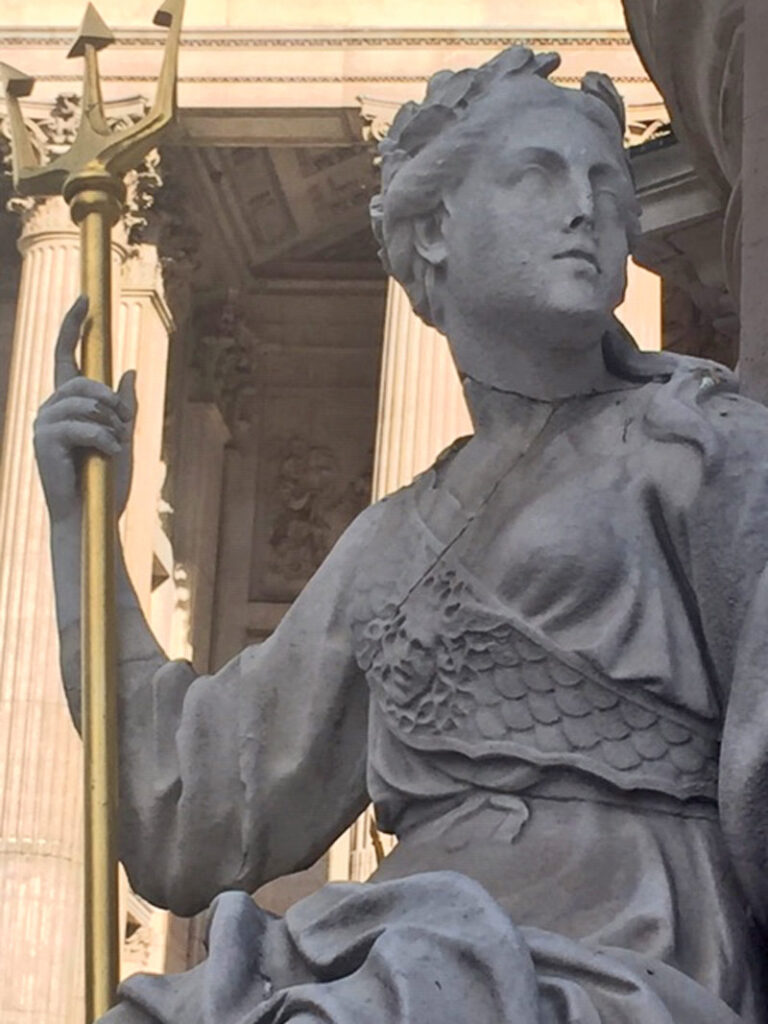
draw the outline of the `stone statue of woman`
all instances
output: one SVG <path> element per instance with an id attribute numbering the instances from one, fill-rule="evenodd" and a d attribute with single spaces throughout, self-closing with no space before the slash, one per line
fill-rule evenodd
<path id="1" fill-rule="evenodd" d="M 640 216 L 622 143 L 623 107 L 609 79 L 590 73 L 577 91 L 547 81 L 559 59 L 514 46 L 478 69 L 435 75 L 422 104 L 406 104 L 381 147 L 383 184 L 372 214 L 387 269 L 405 286 L 417 314 L 447 334 L 476 429 L 409 486 L 367 510 L 352 524 L 269 641 L 245 650 L 212 677 L 197 677 L 188 663 L 168 661 L 154 641 L 123 572 L 120 583 L 121 856 L 137 892 L 185 916 L 214 903 L 206 961 L 185 975 L 129 979 L 104 1024 L 729 1024 L 768 1020 L 758 930 L 768 919 L 768 459 L 768 411 L 738 396 L 728 370 L 698 360 L 639 352 L 614 318 Z M 36 448 L 51 515 L 63 672 L 74 717 L 78 716 L 79 641 L 77 452 L 87 446 L 114 455 L 126 495 L 132 402 L 129 382 L 116 394 L 77 375 L 71 356 L 83 311 L 77 307 L 61 329 L 56 390 L 37 418 Z M 371 799 L 381 826 L 400 839 L 369 884 L 329 884 L 276 920 L 246 896 L 267 880 L 311 864 Z"/>

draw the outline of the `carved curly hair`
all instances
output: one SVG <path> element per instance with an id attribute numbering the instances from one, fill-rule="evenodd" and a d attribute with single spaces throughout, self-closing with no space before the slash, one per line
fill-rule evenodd
<path id="1" fill-rule="evenodd" d="M 558 53 L 536 54 L 526 47 L 512 46 L 478 68 L 455 72 L 441 71 L 431 77 L 423 103 L 408 102 L 400 108 L 385 139 L 380 142 L 381 191 L 370 202 L 371 223 L 385 269 L 401 283 L 408 294 L 415 312 L 428 324 L 439 327 L 439 313 L 434 302 L 436 269 L 418 253 L 415 235 L 418 219 L 438 212 L 445 189 L 458 181 L 488 125 L 473 115 L 481 101 L 503 82 L 526 82 L 533 78 L 546 79 L 561 65 Z M 581 82 L 581 94 L 549 83 L 565 98 L 586 94 L 601 102 L 594 105 L 582 105 L 582 114 L 595 121 L 623 151 L 625 111 L 622 99 L 608 76 L 590 71 Z M 639 206 L 627 210 L 627 230 L 631 241 L 639 231 Z M 625 155 L 628 177 L 633 178 L 628 159 Z"/>

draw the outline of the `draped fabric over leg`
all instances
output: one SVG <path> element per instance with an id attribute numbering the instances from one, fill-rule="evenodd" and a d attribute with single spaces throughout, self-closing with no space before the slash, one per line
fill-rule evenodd
<path id="1" fill-rule="evenodd" d="M 243 893 L 225 893 L 215 902 L 207 961 L 186 974 L 169 977 L 136 976 L 121 986 L 121 1004 L 102 1019 L 102 1024 L 407 1024 L 620 1024 L 738 1024 L 738 1017 L 694 982 L 662 964 L 618 950 L 598 949 L 538 929 L 518 927 L 478 883 L 454 872 L 432 872 L 378 884 L 331 884 L 291 908 L 284 919 L 271 919 Z"/>

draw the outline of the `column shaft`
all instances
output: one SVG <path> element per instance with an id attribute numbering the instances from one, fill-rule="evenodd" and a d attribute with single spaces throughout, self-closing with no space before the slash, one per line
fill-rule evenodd
<path id="1" fill-rule="evenodd" d="M 472 433 L 472 426 L 458 375 L 445 338 L 416 317 L 405 292 L 394 280 L 390 280 L 386 315 L 374 473 L 373 497 L 377 499 L 408 483 L 420 472 L 427 468 L 441 451 L 458 437 Z"/>
<path id="2" fill-rule="evenodd" d="M 158 506 L 165 473 L 161 458 L 165 404 L 169 335 L 171 316 L 164 299 L 158 258 L 155 246 L 145 245 L 128 259 L 123 269 L 120 301 L 118 307 L 115 352 L 116 376 L 131 368 L 136 371 L 138 411 L 134 437 L 134 463 L 131 493 L 121 529 L 127 567 L 145 614 L 151 616 L 153 566 L 159 523 Z"/>
<path id="3" fill-rule="evenodd" d="M 0 854 L 0 933 L 3 937 L 3 955 L 0 959 L 0 1018 L 7 1024 L 81 1024 L 83 1011 L 82 950 L 82 815 L 81 746 L 65 707 L 59 674 L 50 567 L 48 522 L 33 457 L 31 428 L 39 404 L 52 391 L 53 351 L 60 319 L 79 291 L 78 231 L 71 224 L 63 200 L 47 200 L 32 212 L 21 243 L 23 261 L 6 416 L 0 495 Z"/>
<path id="4" fill-rule="evenodd" d="M 6 413 L 2 467 L 0 473 L 0 825 L 0 932 L 4 937 L 4 954 L 0 961 L 0 1019 L 7 1024 L 81 1024 L 83 1015 L 82 814 L 82 746 L 69 718 L 61 687 L 49 547 L 49 525 L 33 456 L 32 425 L 39 405 L 52 392 L 54 347 L 62 316 L 79 292 L 79 235 L 61 198 L 39 202 L 27 213 L 20 245 L 23 258 Z M 113 245 L 113 278 L 117 292 L 123 248 Z"/>
<path id="5" fill-rule="evenodd" d="M 643 350 L 659 350 L 661 346 L 662 324 L 662 280 L 660 276 L 642 267 L 630 260 L 628 266 L 628 283 L 624 301 L 617 311 L 617 315 Z"/>

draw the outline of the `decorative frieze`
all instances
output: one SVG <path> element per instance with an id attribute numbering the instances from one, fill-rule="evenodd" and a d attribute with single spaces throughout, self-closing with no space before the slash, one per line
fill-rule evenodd
<path id="1" fill-rule="evenodd" d="M 580 31 L 553 33 L 533 33 L 492 27 L 485 30 L 404 30 L 398 31 L 373 29 L 337 31 L 311 30 L 229 30 L 223 29 L 195 30 L 184 33 L 184 49 L 240 50 L 245 49 L 306 49 L 315 50 L 368 48 L 391 49 L 437 47 L 454 49 L 458 47 L 500 49 L 513 44 L 523 45 L 538 50 L 579 48 L 602 49 L 629 48 L 632 44 L 627 32 L 620 30 L 598 32 Z M 21 28 L 16 32 L 6 30 L 0 38 L 0 47 L 32 46 L 39 47 L 59 47 L 71 41 L 69 30 L 33 32 Z M 163 47 L 164 34 L 156 31 L 119 31 L 115 32 L 114 49 L 127 48 L 138 49 Z"/>

